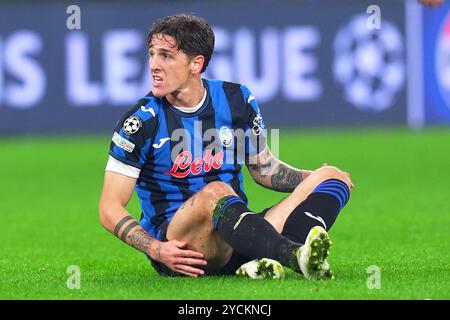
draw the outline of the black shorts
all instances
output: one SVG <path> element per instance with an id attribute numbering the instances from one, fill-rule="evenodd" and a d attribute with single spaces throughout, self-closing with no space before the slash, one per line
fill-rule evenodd
<path id="1" fill-rule="evenodd" d="M 243 264 L 252 260 L 252 258 L 242 255 L 235 251 L 233 251 L 232 255 L 226 265 L 216 272 L 207 274 L 208 275 L 234 275 L 236 270 Z M 148 254 L 147 256 L 150 261 L 153 268 L 157 271 L 159 275 L 164 276 L 176 277 L 185 275 L 173 271 L 169 269 L 166 265 L 160 262 L 153 260 Z M 169 223 L 169 221 L 166 221 L 159 227 L 157 232 L 158 236 L 158 240 L 163 241 L 168 241 L 166 236 Z M 264 217 L 268 211 L 271 207 L 265 209 L 258 213 Z"/>

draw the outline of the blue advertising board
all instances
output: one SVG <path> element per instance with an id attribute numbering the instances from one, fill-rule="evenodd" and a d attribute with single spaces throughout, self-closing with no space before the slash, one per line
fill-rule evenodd
<path id="1" fill-rule="evenodd" d="M 424 25 L 423 41 L 424 43 L 424 59 L 425 119 L 427 123 L 434 124 L 450 123 L 450 3 L 448 2 L 437 10 L 433 10 L 427 9 L 423 11 Z"/>
<path id="2" fill-rule="evenodd" d="M 56 3 L 0 3 L 0 134 L 23 133 L 107 132 L 111 130 L 120 116 L 150 90 L 146 36 L 153 21 L 159 17 L 184 12 L 197 14 L 204 17 L 213 26 L 216 36 L 215 53 L 204 77 L 243 83 L 251 89 L 259 102 L 267 127 L 352 126 L 406 124 L 406 64 L 404 3 L 400 1 L 377 1 L 381 14 L 381 26 L 373 28 L 370 24 L 373 14 L 369 9 L 373 1 L 327 1 L 313 2 L 268 1 L 224 2 L 153 2 L 113 3 L 80 1 L 78 5 L 81 13 L 80 28 L 72 30 L 67 27 L 67 5 Z"/>

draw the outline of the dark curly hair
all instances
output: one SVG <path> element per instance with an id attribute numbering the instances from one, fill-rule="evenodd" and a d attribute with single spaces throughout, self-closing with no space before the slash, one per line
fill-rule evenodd
<path id="1" fill-rule="evenodd" d="M 166 17 L 155 21 L 147 37 L 147 46 L 150 47 L 153 37 L 158 34 L 163 34 L 173 37 L 176 41 L 178 49 L 183 51 L 190 59 L 198 55 L 204 55 L 205 61 L 201 72 L 205 71 L 209 63 L 214 49 L 215 37 L 211 26 L 202 18 L 197 16 L 185 14 L 180 14 Z"/>

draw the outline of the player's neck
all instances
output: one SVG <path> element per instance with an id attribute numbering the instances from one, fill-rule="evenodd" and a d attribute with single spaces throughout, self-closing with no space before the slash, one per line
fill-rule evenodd
<path id="1" fill-rule="evenodd" d="M 188 108 L 193 108 L 198 105 L 201 100 L 203 99 L 205 91 L 202 80 L 198 79 L 199 80 L 193 81 L 182 89 L 176 92 L 170 94 L 166 96 L 167 101 L 174 106 Z"/>

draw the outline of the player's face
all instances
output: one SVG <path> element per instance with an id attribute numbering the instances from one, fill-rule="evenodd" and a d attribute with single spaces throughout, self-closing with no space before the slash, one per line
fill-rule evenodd
<path id="1" fill-rule="evenodd" d="M 187 85 L 190 74 L 190 59 L 185 53 L 178 49 L 175 39 L 173 37 L 166 35 L 158 34 L 153 37 L 149 50 L 150 58 L 150 67 L 152 83 L 152 91 L 154 96 L 161 97 L 180 91 Z"/>

